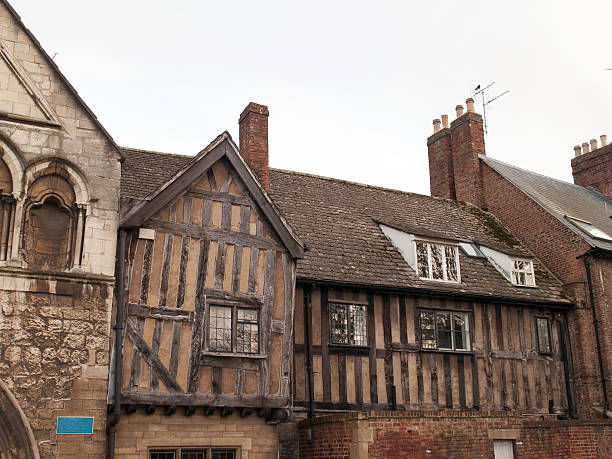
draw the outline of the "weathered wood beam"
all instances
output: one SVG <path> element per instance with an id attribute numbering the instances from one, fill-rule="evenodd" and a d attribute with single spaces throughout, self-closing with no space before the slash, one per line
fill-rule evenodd
<path id="1" fill-rule="evenodd" d="M 156 219 L 149 219 L 143 227 L 146 228 L 151 228 L 157 231 L 183 236 L 188 236 L 192 238 L 212 240 L 213 241 L 222 241 L 228 244 L 241 245 L 255 247 L 260 249 L 279 250 L 284 250 L 283 246 L 275 241 L 261 236 L 227 230 L 227 229 L 211 227 L 203 227 L 198 225 L 173 222 L 168 222 Z"/>
<path id="2" fill-rule="evenodd" d="M 151 371 L 155 371 L 159 378 L 170 391 L 179 392 L 183 392 L 182 389 L 169 372 L 142 337 L 139 332 L 130 320 L 126 320 L 126 325 L 127 323 L 126 331 L 129 337 L 139 351 L 143 359 L 149 364 Z"/>
<path id="3" fill-rule="evenodd" d="M 287 406 L 288 402 L 288 397 L 268 396 L 264 397 L 258 396 L 246 396 L 238 397 L 234 395 L 216 394 L 193 394 L 181 393 L 121 392 L 121 404 L 142 404 L 140 405 L 154 404 L 161 406 L 173 405 L 180 406 L 204 406 L 213 408 L 223 406 L 239 408 L 244 407 L 261 408 L 259 407 L 281 408 Z"/>
<path id="4" fill-rule="evenodd" d="M 251 202 L 249 198 L 244 196 L 235 195 L 218 191 L 200 190 L 191 189 L 184 195 L 193 198 L 204 199 L 221 202 L 225 203 L 225 202 L 233 204 L 249 206 Z"/>
<path id="5" fill-rule="evenodd" d="M 221 301 L 225 304 L 231 302 L 256 306 L 262 306 L 264 299 L 262 295 L 239 293 L 241 292 L 230 292 L 219 289 L 202 288 L 202 293 L 206 296 L 208 304 L 215 304 Z"/>
<path id="6" fill-rule="evenodd" d="M 186 311 L 176 308 L 160 307 L 156 307 L 133 303 L 128 303 L 128 315 L 134 316 L 145 319 L 147 318 L 163 320 L 181 321 L 192 322 L 194 314 L 190 311 Z"/>

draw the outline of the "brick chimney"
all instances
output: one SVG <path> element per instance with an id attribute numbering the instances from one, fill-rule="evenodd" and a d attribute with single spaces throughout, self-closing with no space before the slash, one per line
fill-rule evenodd
<path id="1" fill-rule="evenodd" d="M 479 154 L 485 154 L 483 123 L 482 117 L 474 111 L 474 100 L 470 98 L 466 100 L 467 110 L 464 114 L 464 108 L 461 104 L 456 107 L 457 118 L 449 125 L 444 126 L 428 138 L 428 145 L 430 172 L 430 187 L 432 196 L 448 198 L 472 203 L 480 207 L 484 207 L 484 203 L 480 167 Z M 438 128 L 437 120 L 434 120 L 434 132 Z"/>
<path id="2" fill-rule="evenodd" d="M 257 176 L 266 191 L 269 190 L 269 183 L 268 140 L 268 120 L 269 112 L 267 106 L 262 105 L 250 102 L 240 115 L 239 120 L 239 141 L 241 154 L 249 166 Z"/>
<path id="3" fill-rule="evenodd" d="M 578 146 L 574 147 L 575 157 L 571 161 L 572 171 L 575 184 L 586 187 L 592 187 L 604 195 L 609 199 L 612 199 L 612 144 L 607 144 L 607 136 L 602 134 L 600 146 L 598 147 L 597 140 L 592 138 L 590 142 L 583 142 L 582 153 Z"/>

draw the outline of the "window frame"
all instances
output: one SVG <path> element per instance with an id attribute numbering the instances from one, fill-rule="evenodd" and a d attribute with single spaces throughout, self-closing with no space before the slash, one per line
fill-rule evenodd
<path id="1" fill-rule="evenodd" d="M 182 447 L 161 447 L 157 446 L 149 448 L 146 458 L 150 459 L 153 453 L 174 453 L 174 459 L 182 459 L 182 452 L 204 452 L 204 459 L 211 459 L 213 452 L 234 452 L 234 459 L 240 459 L 240 452 L 239 448 L 231 447 L 209 447 L 211 446 L 203 447 L 192 446 Z"/>
<path id="2" fill-rule="evenodd" d="M 418 308 L 419 332 L 419 350 L 427 352 L 461 353 L 474 353 L 472 340 L 473 334 L 473 316 L 472 311 L 460 310 L 455 310 L 428 308 Z M 451 327 L 450 331 L 452 344 L 452 348 L 441 348 L 439 344 L 437 320 L 437 315 L 442 313 L 451 315 L 450 318 Z M 422 313 L 424 312 L 429 312 L 434 314 L 434 331 L 436 346 L 435 348 L 423 348 L 423 340 Z M 457 314 L 461 314 L 465 316 L 465 322 L 467 326 L 465 333 L 467 333 L 467 349 L 457 349 L 455 340 L 454 315 Z"/>
<path id="3" fill-rule="evenodd" d="M 534 264 L 532 259 L 522 258 L 511 258 L 511 270 L 510 275 L 511 283 L 516 286 L 521 287 L 528 287 L 535 288 L 537 287 L 535 277 Z M 527 283 L 523 284 L 515 282 L 515 273 L 524 273 L 526 281 L 529 277 L 527 276 L 530 275 L 532 280 L 531 284 Z M 529 263 L 530 270 L 523 269 L 519 270 L 515 269 L 515 264 L 519 262 Z"/>
<path id="4" fill-rule="evenodd" d="M 361 348 L 368 348 L 368 309 L 370 306 L 366 303 L 341 300 L 327 300 L 327 311 L 329 318 L 329 345 L 334 346 Z M 364 308 L 365 316 L 364 344 L 360 344 L 348 343 L 350 321 L 348 321 L 350 306 L 356 306 Z M 331 312 L 332 306 L 341 306 L 346 308 L 347 324 L 346 331 L 347 343 L 334 342 L 333 325 L 333 317 Z"/>
<path id="5" fill-rule="evenodd" d="M 414 238 L 414 252 L 416 267 L 416 273 L 419 279 L 430 281 L 457 284 L 461 284 L 461 276 L 459 250 L 459 244 L 446 241 L 442 241 L 423 238 Z M 431 247 L 433 244 L 442 248 L 442 255 L 443 279 L 437 279 L 433 278 L 432 259 Z M 428 267 L 429 277 L 424 277 L 420 276 L 419 267 L 419 256 L 417 246 L 420 242 L 427 245 Z M 448 276 L 446 258 L 446 247 L 449 247 L 453 249 L 455 253 L 455 261 L 457 273 L 457 280 L 448 280 Z"/>
<path id="6" fill-rule="evenodd" d="M 553 354 L 552 343 L 552 333 L 551 318 L 546 316 L 541 315 L 537 315 L 533 317 L 535 321 L 536 340 L 536 344 L 537 352 L 540 354 L 550 355 Z M 542 350 L 540 344 L 540 330 L 538 326 L 538 320 L 545 320 L 547 325 L 547 330 L 548 344 L 549 350 Z"/>
<path id="7" fill-rule="evenodd" d="M 205 354 L 216 356 L 229 356 L 250 357 L 255 358 L 263 356 L 262 341 L 262 322 L 261 324 L 262 315 L 260 306 L 232 302 L 219 300 L 220 301 L 210 300 L 207 301 L 206 320 L 204 324 L 205 330 L 204 336 Z M 216 349 L 211 346 L 211 334 L 210 317 L 212 307 L 231 308 L 231 350 Z M 250 323 L 248 322 L 238 322 L 238 311 L 242 309 L 257 312 L 257 350 L 254 352 L 237 351 L 238 347 L 237 332 L 239 323 Z"/>

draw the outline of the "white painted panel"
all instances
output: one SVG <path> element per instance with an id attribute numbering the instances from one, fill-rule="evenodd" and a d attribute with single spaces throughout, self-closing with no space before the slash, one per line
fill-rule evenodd
<path id="1" fill-rule="evenodd" d="M 494 440 L 494 455 L 495 459 L 514 459 L 513 442 L 512 440 Z"/>

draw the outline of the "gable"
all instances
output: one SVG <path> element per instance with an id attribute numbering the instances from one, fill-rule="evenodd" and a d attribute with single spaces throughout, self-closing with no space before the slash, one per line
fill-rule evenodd
<path id="1" fill-rule="evenodd" d="M 289 251 L 294 258 L 302 257 L 304 249 L 302 244 L 279 213 L 253 173 L 241 157 L 236 146 L 227 132 L 224 132 L 169 180 L 161 186 L 144 201 L 137 204 L 126 212 L 120 223 L 122 227 L 139 227 L 180 196 L 184 195 L 192 186 L 209 187 L 203 191 L 212 201 L 225 199 L 222 194 L 242 193 L 243 203 L 258 211 L 261 216 L 260 220 L 270 227 L 270 231 Z"/>
<path id="2" fill-rule="evenodd" d="M 0 42 L 0 116 L 12 119 L 37 123 L 59 127 L 59 121 L 56 114 L 46 101 L 32 80 L 18 62 L 13 58 L 4 45 Z"/>
<path id="3" fill-rule="evenodd" d="M 98 120 L 38 41 L 22 22 L 20 17 L 6 0 L 0 0 L 0 39 L 2 59 L 0 59 L 0 89 L 3 101 L 7 95 L 9 104 L 0 105 L 0 119 L 37 126 L 54 127 L 63 134 L 72 138 L 65 150 L 69 153 L 79 153 L 85 148 L 108 149 L 121 158 L 123 154 L 110 135 Z M 17 139 L 10 138 L 18 145 L 21 138 L 16 133 Z"/>

